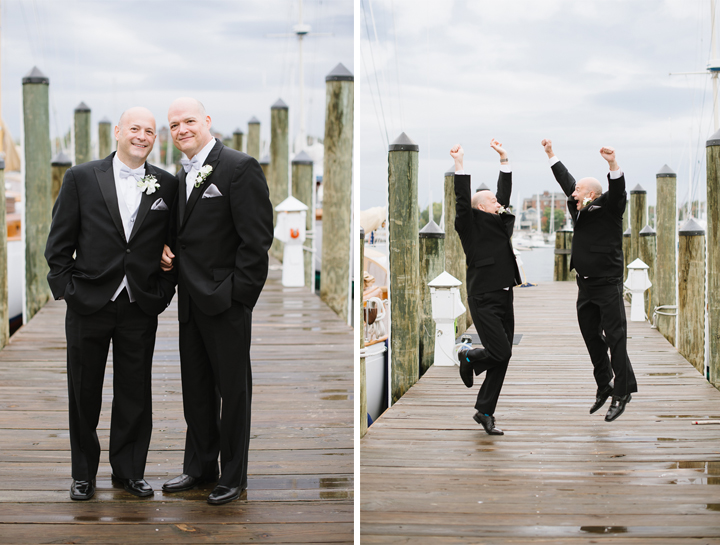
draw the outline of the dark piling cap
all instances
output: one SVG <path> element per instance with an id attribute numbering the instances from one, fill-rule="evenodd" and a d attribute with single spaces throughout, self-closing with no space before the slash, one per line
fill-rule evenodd
<path id="1" fill-rule="evenodd" d="M 477 188 L 476 192 L 482 191 L 485 190 L 490 190 L 490 188 L 483 183 L 481 183 L 481 185 Z"/>
<path id="2" fill-rule="evenodd" d="M 49 78 L 44 75 L 35 65 L 22 79 L 22 84 L 34 83 L 35 84 L 49 84 Z"/>
<path id="3" fill-rule="evenodd" d="M 454 165 L 448 169 L 445 173 L 444 176 L 454 176 L 455 174 L 455 167 Z"/>
<path id="4" fill-rule="evenodd" d="M 441 227 L 436 224 L 433 219 L 429 219 L 431 220 L 419 231 L 419 238 L 445 238 L 445 234 Z"/>
<path id="5" fill-rule="evenodd" d="M 296 155 L 292 160 L 291 164 L 299 164 L 312 165 L 313 161 L 311 157 L 303 150 Z"/>
<path id="6" fill-rule="evenodd" d="M 68 157 L 61 151 L 53 158 L 51 162 L 51 166 L 72 166 L 72 160 Z"/>
<path id="7" fill-rule="evenodd" d="M 254 115 L 248 122 L 249 126 L 251 124 L 260 124 L 260 122 Z"/>
<path id="8" fill-rule="evenodd" d="M 419 151 L 419 146 L 413 141 L 403 132 L 390 144 L 388 150 L 391 151 Z"/>
<path id="9" fill-rule="evenodd" d="M 690 218 L 680 227 L 679 231 L 679 235 L 684 236 L 701 236 L 705 234 L 705 231 L 702 227 L 694 218 Z"/>
<path id="10" fill-rule="evenodd" d="M 720 144 L 720 130 L 719 130 L 713 134 L 706 142 L 706 147 L 715 146 L 719 146 Z"/>
<path id="11" fill-rule="evenodd" d="M 265 155 L 261 160 L 260 158 L 259 164 L 264 165 L 269 165 L 270 163 L 270 157 L 269 155 Z"/>
<path id="12" fill-rule="evenodd" d="M 647 225 L 639 232 L 639 236 L 655 236 L 656 232 L 651 226 Z"/>
<path id="13" fill-rule="evenodd" d="M 271 107 L 271 110 L 276 109 L 281 109 L 288 110 L 288 106 L 283 100 L 279 98 Z"/>
<path id="14" fill-rule="evenodd" d="M 353 81 L 354 77 L 352 73 L 340 62 L 325 78 L 326 82 L 329 81 Z"/>
<path id="15" fill-rule="evenodd" d="M 4 170 L 5 166 L 5 162 L 4 157 L 0 157 L 0 170 Z"/>
<path id="16" fill-rule="evenodd" d="M 363 227 L 361 225 L 360 230 L 360 239 L 363 240 L 364 240 L 365 236 L 365 232 Z"/>
<path id="17" fill-rule="evenodd" d="M 78 112 L 89 112 L 92 110 L 83 102 L 82 102 L 73 110 L 77 113 Z"/>
<path id="18" fill-rule="evenodd" d="M 111 120 L 107 117 L 104 117 L 97 123 L 102 124 L 107 124 L 111 125 L 112 124 Z"/>
<path id="19" fill-rule="evenodd" d="M 630 192 L 630 194 L 644 194 L 648 193 L 644 190 L 640 184 L 637 184 Z"/>
<path id="20" fill-rule="evenodd" d="M 671 177 L 676 177 L 676 173 L 666 164 L 665 164 L 656 175 L 656 178 Z"/>
<path id="21" fill-rule="evenodd" d="M 631 228 L 628 228 L 627 230 L 623 232 L 623 237 L 631 237 Z"/>
<path id="22" fill-rule="evenodd" d="M 234 132 L 232 133 L 235 134 L 244 135 L 244 133 L 240 128 L 236 128 Z"/>

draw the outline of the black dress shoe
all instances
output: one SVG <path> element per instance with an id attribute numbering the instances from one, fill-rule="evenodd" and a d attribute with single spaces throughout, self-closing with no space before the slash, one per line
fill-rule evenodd
<path id="1" fill-rule="evenodd" d="M 596 395 L 596 400 L 588 413 L 593 414 L 598 410 L 604 405 L 608 398 L 612 393 L 614 387 L 612 381 L 602 389 L 598 388 Z"/>
<path id="2" fill-rule="evenodd" d="M 610 422 L 618 418 L 624 411 L 627 403 L 629 403 L 631 399 L 631 394 L 627 394 L 623 396 L 613 396 L 611 405 L 605 417 L 605 421 Z"/>
<path id="3" fill-rule="evenodd" d="M 91 499 L 95 493 L 95 481 L 89 481 L 73 480 L 70 490 L 70 496 L 72 500 L 83 501 Z"/>
<path id="4" fill-rule="evenodd" d="M 504 435 L 503 431 L 495 427 L 495 421 L 494 416 L 490 415 L 490 416 L 484 414 L 477 411 L 473 418 L 477 423 L 482 425 L 487 434 L 492 435 Z"/>
<path id="5" fill-rule="evenodd" d="M 138 497 L 147 497 L 153 495 L 153 488 L 143 479 L 126 479 L 118 477 L 114 475 L 111 475 L 112 479 L 122 484 L 124 489 L 128 492 Z"/>
<path id="6" fill-rule="evenodd" d="M 462 348 L 458 351 L 457 356 L 459 363 L 459 368 L 460 376 L 463 382 L 467 388 L 471 388 L 473 385 L 473 365 L 467 359 L 467 353 L 469 352 L 469 348 Z"/>
<path id="7" fill-rule="evenodd" d="M 218 475 L 206 478 L 200 477 L 196 478 L 184 473 L 164 483 L 162 487 L 163 491 L 168 492 L 178 492 L 190 490 L 199 485 L 217 481 Z"/>
<path id="8" fill-rule="evenodd" d="M 221 485 L 217 485 L 207 498 L 207 503 L 214 505 L 221 505 L 239 498 L 241 493 L 244 489 L 240 487 L 228 487 Z"/>

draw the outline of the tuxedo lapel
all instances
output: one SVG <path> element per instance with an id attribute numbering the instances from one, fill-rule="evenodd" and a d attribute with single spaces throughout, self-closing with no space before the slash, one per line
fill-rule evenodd
<path id="1" fill-rule="evenodd" d="M 155 194 L 149 195 L 146 190 L 142 195 L 141 200 L 133 227 L 128 242 L 133 239 L 143 222 L 153 203 L 156 198 Z M 158 178 L 157 174 L 153 168 L 147 162 L 145 164 L 146 175 L 154 175 L 156 179 Z"/>
<path id="2" fill-rule="evenodd" d="M 187 174 L 182 166 L 178 175 L 178 207 L 178 218 L 177 225 L 178 231 L 183 223 L 187 200 L 187 196 L 186 183 Z"/>
<path id="3" fill-rule="evenodd" d="M 111 161 L 101 164 L 101 168 L 94 169 L 98 183 L 106 205 L 112 219 L 123 240 L 126 240 L 124 229 L 118 203 L 114 175 Z M 106 170 L 101 169 L 107 166 Z"/>
<path id="4" fill-rule="evenodd" d="M 183 213 L 181 208 L 182 223 L 181 225 L 185 223 L 195 205 L 202 194 L 205 190 L 209 182 L 207 180 L 198 187 L 194 187 L 187 202 L 187 205 Z M 203 166 L 208 165 L 212 166 L 213 169 L 208 178 L 211 178 L 216 171 L 219 160 L 220 153 L 223 145 L 217 138 L 214 146 L 211 150 Z"/>

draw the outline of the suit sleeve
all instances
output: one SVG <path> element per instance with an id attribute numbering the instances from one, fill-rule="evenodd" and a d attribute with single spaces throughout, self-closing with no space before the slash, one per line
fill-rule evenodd
<path id="1" fill-rule="evenodd" d="M 234 225 L 241 241 L 236 253 L 233 283 L 233 299 L 253 308 L 259 296 L 267 277 L 269 261 L 268 252 L 273 240 L 273 221 L 272 208 L 266 179 L 258 162 L 252 157 L 238 165 L 234 174 L 230 192 L 231 207 Z"/>
<path id="2" fill-rule="evenodd" d="M 512 189 L 512 172 L 504 172 L 500 171 L 497 186 L 496 197 L 498 202 L 506 208 L 510 205 L 510 200 Z"/>
<path id="3" fill-rule="evenodd" d="M 471 179 L 470 175 L 464 174 L 457 174 L 454 178 L 454 188 L 456 200 L 456 205 L 455 228 L 461 238 L 471 231 L 473 221 L 472 216 L 471 195 L 470 197 L 471 185 Z"/>
<path id="4" fill-rule="evenodd" d="M 558 160 L 551 168 L 556 179 L 561 187 L 561 188 L 568 198 L 568 209 L 574 221 L 577 216 L 577 201 L 572 196 L 572 194 L 575 190 L 576 183 L 574 177 L 569 172 L 562 162 Z"/>
<path id="5" fill-rule="evenodd" d="M 175 261 L 172 270 L 166 272 L 161 269 L 158 276 L 158 281 L 167 303 L 169 305 L 174 295 L 177 282 L 178 272 L 177 261 Z M 177 212 L 179 191 L 175 191 L 175 196 L 170 207 L 170 217 L 165 238 L 165 242 L 174 253 L 176 247 L 177 229 Z M 177 186 L 177 177 L 171 177 L 175 179 Z"/>
<path id="6" fill-rule="evenodd" d="M 624 214 L 625 210 L 625 206 L 627 201 L 626 186 L 624 174 L 618 178 L 612 179 L 608 173 L 608 202 L 616 213 L 620 215 Z"/>
<path id="7" fill-rule="evenodd" d="M 75 261 L 73 256 L 77 247 L 80 224 L 80 211 L 75 177 L 72 167 L 66 173 L 58 196 L 53 208 L 51 225 L 45 251 L 45 257 L 48 263 L 50 270 L 47 277 L 50 288 L 55 299 L 63 297 L 67 286 L 71 282 Z"/>

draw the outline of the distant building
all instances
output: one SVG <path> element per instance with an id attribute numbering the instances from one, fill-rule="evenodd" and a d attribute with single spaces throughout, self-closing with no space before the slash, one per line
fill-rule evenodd
<path id="1" fill-rule="evenodd" d="M 557 210 L 565 210 L 567 203 L 567 198 L 563 192 L 556 192 L 554 195 L 554 208 Z M 540 209 L 543 210 L 552 206 L 552 193 L 548 191 L 544 191 L 540 196 Z M 537 201 L 538 195 L 536 194 L 529 198 L 524 199 L 522 207 L 523 210 L 534 209 L 537 207 Z"/>

